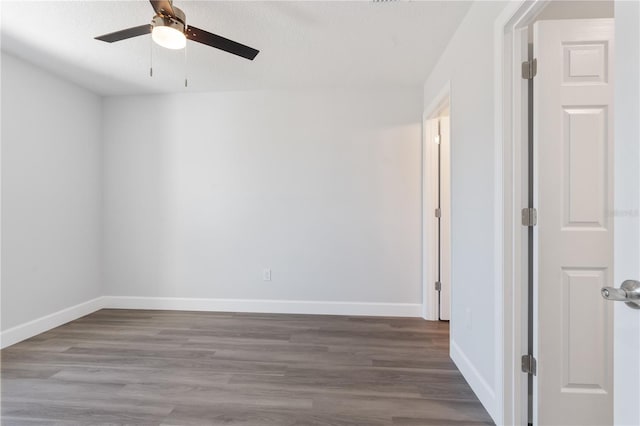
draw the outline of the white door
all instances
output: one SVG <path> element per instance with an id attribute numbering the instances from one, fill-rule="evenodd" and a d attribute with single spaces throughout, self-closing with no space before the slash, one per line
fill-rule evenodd
<path id="1" fill-rule="evenodd" d="M 615 223 L 614 252 L 614 277 L 613 286 L 619 287 L 622 281 L 630 279 L 640 281 L 640 119 L 640 2 L 615 1 L 616 34 L 615 69 L 616 86 L 615 93 L 615 134 L 614 219 Z M 640 310 L 634 310 L 619 302 L 612 302 L 615 308 L 614 329 L 614 425 L 640 425 Z"/>
<path id="2" fill-rule="evenodd" d="M 442 105 L 436 117 L 425 121 L 425 179 L 423 183 L 426 189 L 424 195 L 425 229 L 424 240 L 425 254 L 424 263 L 425 267 L 424 288 L 426 292 L 425 299 L 425 317 L 435 320 L 450 320 L 451 304 L 451 231 L 450 218 L 451 214 L 450 189 L 450 119 L 448 113 L 448 107 Z M 440 283 L 439 291 L 436 283 Z"/>
<path id="3" fill-rule="evenodd" d="M 601 287 L 613 285 L 613 162 L 614 158 L 613 129 L 613 80 L 614 24 L 612 19 L 540 21 L 534 25 L 534 56 L 537 60 L 537 74 L 534 80 L 534 198 L 538 213 L 538 225 L 535 229 L 534 306 L 534 352 L 538 361 L 538 369 L 534 384 L 534 421 L 541 425 L 610 425 L 613 421 L 613 303 L 605 301 L 600 294 Z"/>
<path id="4" fill-rule="evenodd" d="M 440 118 L 440 193 L 440 206 L 441 210 L 440 227 L 440 279 L 441 283 L 440 300 L 440 309 L 439 316 L 441 320 L 450 320 L 451 302 L 451 252 L 450 239 L 451 227 L 450 220 L 451 216 L 450 187 L 450 118 L 447 116 Z"/>

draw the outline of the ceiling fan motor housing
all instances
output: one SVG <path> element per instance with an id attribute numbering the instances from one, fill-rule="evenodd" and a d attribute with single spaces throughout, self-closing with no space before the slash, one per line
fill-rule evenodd
<path id="1" fill-rule="evenodd" d="M 183 11 L 177 7 L 173 7 L 174 13 L 175 11 L 175 16 L 167 15 L 159 13 L 153 17 L 152 22 L 153 27 L 163 26 L 172 28 L 181 32 L 184 33 L 186 24 L 186 17 Z"/>

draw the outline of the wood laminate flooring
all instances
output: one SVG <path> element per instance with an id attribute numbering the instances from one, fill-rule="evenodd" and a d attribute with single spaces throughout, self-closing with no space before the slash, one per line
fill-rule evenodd
<path id="1" fill-rule="evenodd" d="M 494 424 L 448 356 L 448 324 L 403 318 L 258 314 L 125 310 L 102 310 L 12 346 L 1 351 L 1 405 L 2 425 L 68 424 L 218 425 L 292 426 L 297 425 L 376 426 L 477 425 Z"/>

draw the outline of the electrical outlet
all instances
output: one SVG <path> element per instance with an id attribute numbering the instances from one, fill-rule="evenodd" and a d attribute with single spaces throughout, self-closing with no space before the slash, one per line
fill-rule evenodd
<path id="1" fill-rule="evenodd" d="M 271 281 L 271 269 L 269 268 L 265 268 L 263 271 L 263 281 Z"/>

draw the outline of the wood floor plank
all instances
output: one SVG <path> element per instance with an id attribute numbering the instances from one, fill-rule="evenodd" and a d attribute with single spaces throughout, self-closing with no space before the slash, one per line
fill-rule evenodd
<path id="1" fill-rule="evenodd" d="M 449 329 L 446 323 L 400 318 L 126 310 L 102 310 L 12 346 L 1 351 L 1 423 L 5 425 L 94 424 L 280 426 L 357 426 L 477 425 L 494 424 L 448 356 Z"/>

